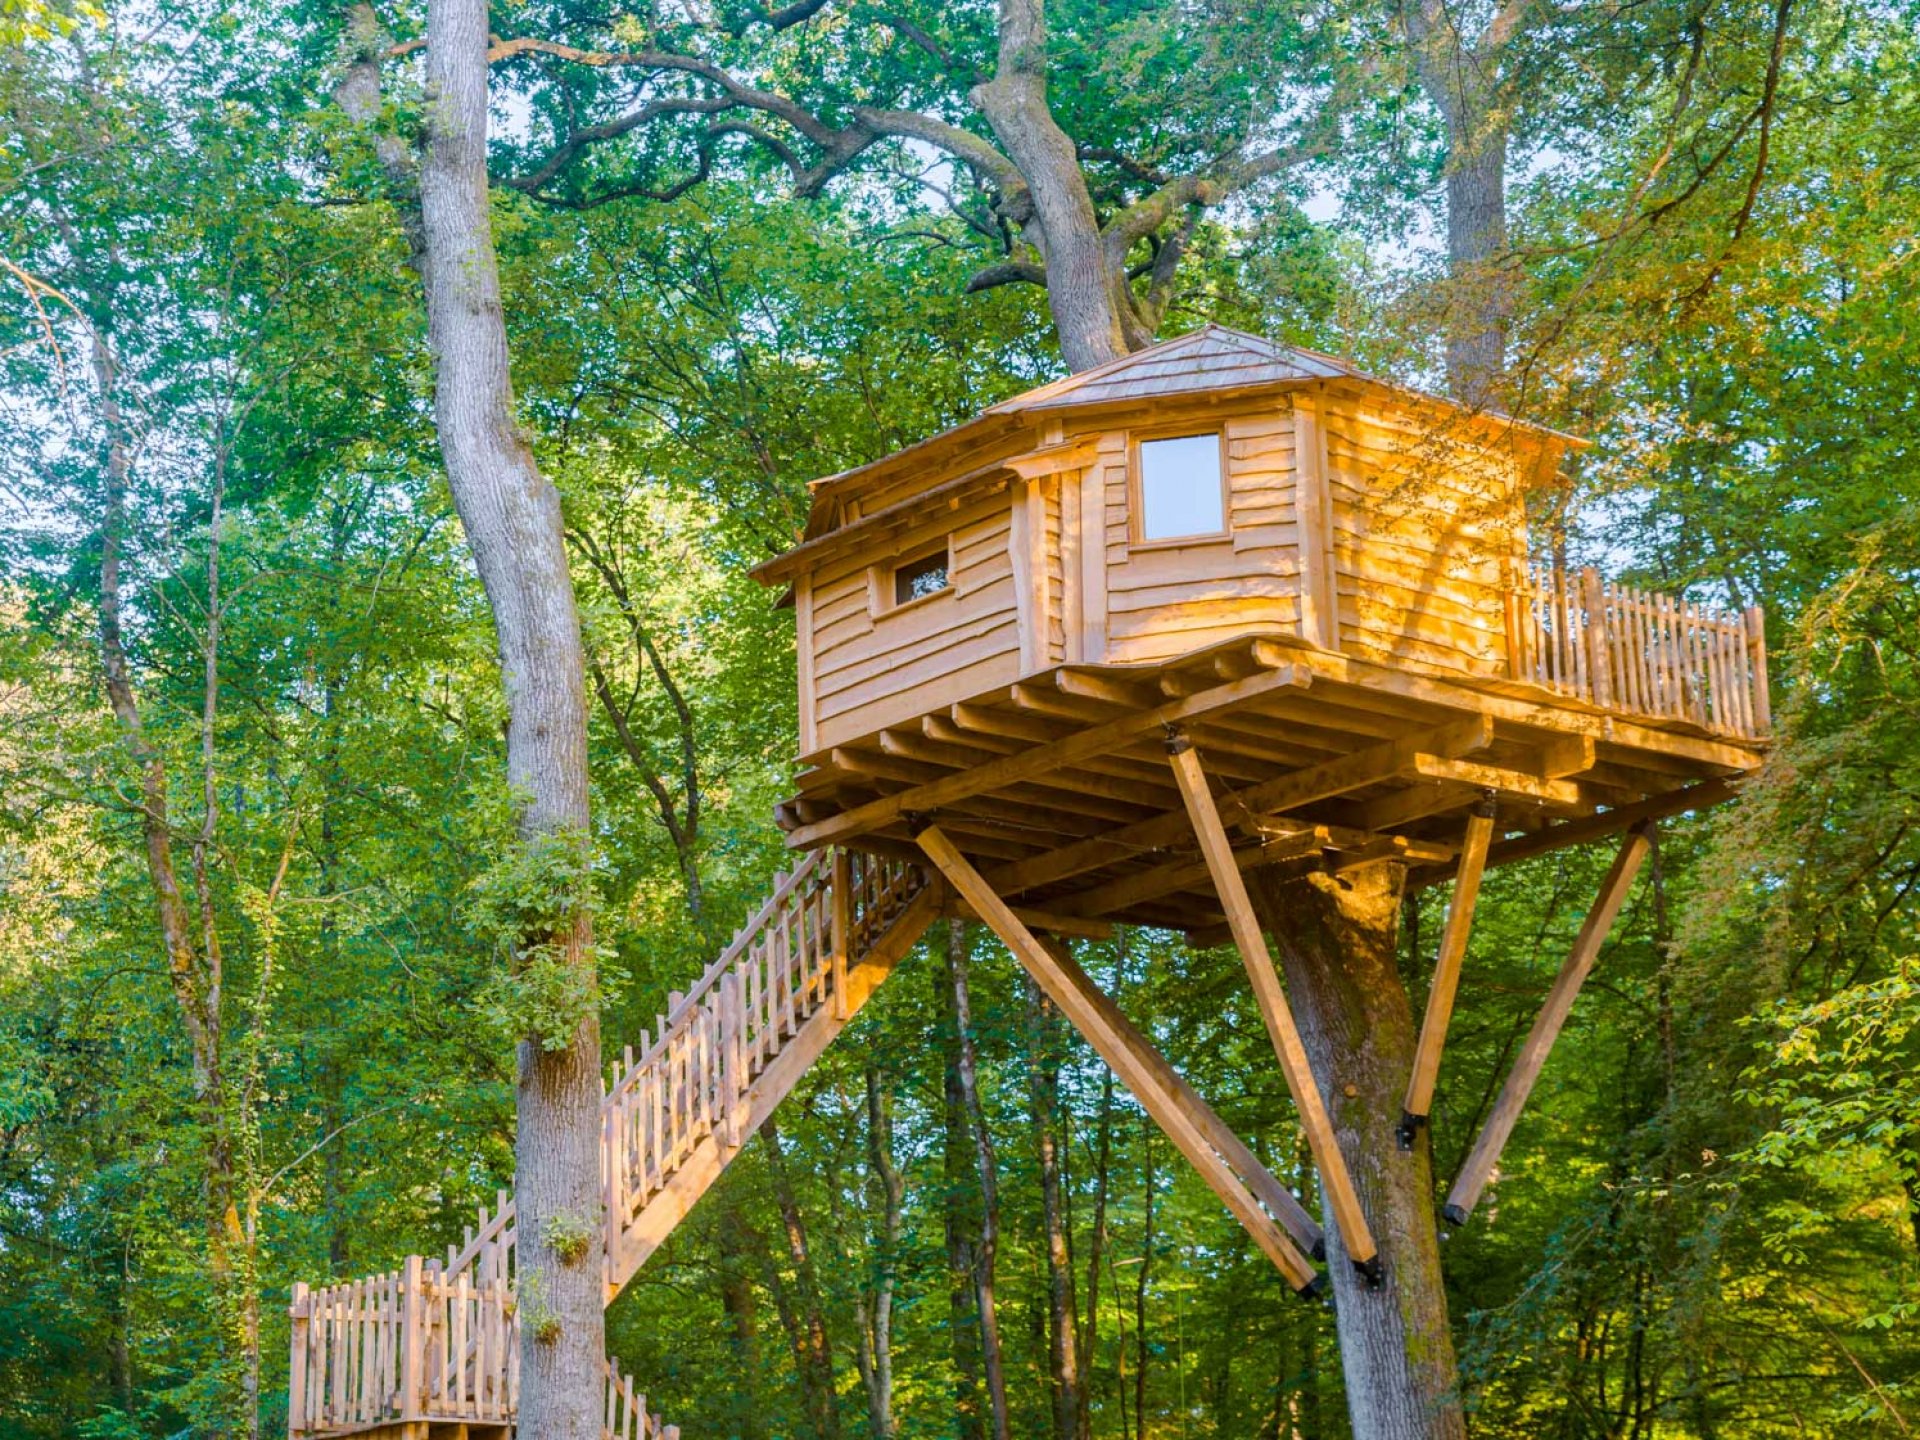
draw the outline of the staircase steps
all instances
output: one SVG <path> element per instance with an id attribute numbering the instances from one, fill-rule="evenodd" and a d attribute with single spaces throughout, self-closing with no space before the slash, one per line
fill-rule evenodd
<path id="1" fill-rule="evenodd" d="M 629 1047 L 610 1071 L 602 1106 L 603 1263 L 609 1304 L 890 973 L 934 918 L 934 892 L 919 867 L 857 852 L 814 852 L 776 880 L 766 900 L 689 990 L 674 993 L 638 1057 Z M 503 1190 L 443 1260 L 411 1256 L 397 1272 L 318 1287 L 293 1287 L 289 1440 L 358 1435 L 424 1440 L 449 1426 L 465 1426 L 471 1439 L 510 1432 L 517 1411 L 518 1331 L 514 1319 L 515 1233 L 513 1201 Z M 644 1399 L 610 1362 L 605 1425 L 607 1440 L 677 1440 L 679 1431 L 648 1411 Z"/>

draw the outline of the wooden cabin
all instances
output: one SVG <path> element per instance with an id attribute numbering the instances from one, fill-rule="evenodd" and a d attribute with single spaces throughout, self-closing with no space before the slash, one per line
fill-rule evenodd
<path id="1" fill-rule="evenodd" d="M 1501 833 L 1533 836 L 1757 766 L 1767 725 L 1764 651 L 1756 614 L 1728 615 L 1545 568 L 1528 549 L 1526 496 L 1551 481 L 1574 438 L 1378 381 L 1342 362 L 1214 325 L 1018 396 L 920 444 L 817 483 L 801 543 L 753 573 L 790 591 L 798 631 L 800 790 L 780 814 L 794 844 L 909 845 L 908 816 L 931 816 L 1028 903 L 1061 913 L 1209 930 L 1221 917 L 1204 879 L 1179 884 L 1152 821 L 1181 807 L 1158 747 L 1165 724 L 1185 723 L 1226 791 L 1312 774 L 1341 759 L 1364 784 L 1295 786 L 1276 832 L 1304 854 L 1394 854 L 1439 873 L 1456 849 L 1460 817 L 1490 796 L 1499 801 Z M 1149 723 L 1071 764 L 1026 769 L 1006 762 L 1127 716 Z M 1264 691 L 1246 682 L 1285 668 L 1292 680 Z M 1177 712 L 1180 703 L 1216 691 L 1217 703 Z M 1234 683 L 1259 693 L 1226 700 Z"/>

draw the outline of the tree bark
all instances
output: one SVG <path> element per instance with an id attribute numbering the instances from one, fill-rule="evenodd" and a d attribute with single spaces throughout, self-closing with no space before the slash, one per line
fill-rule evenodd
<path id="1" fill-rule="evenodd" d="M 1411 1153 L 1400 1151 L 1394 1133 L 1417 1034 L 1411 1003 L 1397 968 L 1395 940 L 1404 880 L 1403 866 L 1383 862 L 1340 877 L 1315 875 L 1291 882 L 1268 868 L 1249 872 L 1251 895 L 1262 922 L 1278 944 L 1290 1001 L 1360 1200 L 1380 1249 L 1386 1283 L 1371 1291 L 1350 1263 L 1336 1224 L 1327 1226 L 1327 1248 L 1354 1440 L 1463 1440 L 1465 1430 L 1439 1257 L 1429 1151 L 1424 1141 Z"/>
<path id="2" fill-rule="evenodd" d="M 430 0 L 427 25 L 425 150 L 420 173 L 423 278 L 435 375 L 435 419 L 453 497 L 493 613 L 508 709 L 507 777 L 517 803 L 522 841 L 576 845 L 584 875 L 589 817 L 584 659 L 557 493 L 539 470 L 514 416 L 507 341 L 490 223 L 486 147 L 488 33 L 486 0 Z M 530 1037 L 519 1045 L 515 1198 L 522 1344 L 518 1434 L 525 1440 L 600 1440 L 605 1383 L 600 1188 L 600 1053 L 597 1011 L 588 1003 L 558 1050 Z M 553 934 L 522 938 L 556 953 L 595 990 L 591 911 L 577 902 Z"/>
<path id="3" fill-rule="evenodd" d="M 1075 1330 L 1077 1315 L 1071 1248 L 1065 1213 L 1061 1167 L 1058 1012 L 1030 978 L 1025 983 L 1028 1007 L 1030 1116 L 1033 1126 L 1041 1186 L 1048 1283 L 1048 1342 L 1050 1393 L 1055 1440 L 1078 1440 L 1082 1398 Z"/>
<path id="4" fill-rule="evenodd" d="M 892 1328 L 893 1303 L 904 1223 L 903 1208 L 905 1181 L 893 1158 L 892 1097 L 881 1084 L 877 1070 L 870 1064 L 865 1071 L 865 1082 L 870 1178 L 878 1199 L 881 1223 L 866 1354 L 869 1358 L 869 1418 L 874 1440 L 891 1440 L 894 1434 Z"/>
<path id="5" fill-rule="evenodd" d="M 1046 293 L 1064 360 L 1073 372 L 1086 370 L 1118 358 L 1151 341 L 1134 318 L 1125 293 L 1124 254 L 1118 265 L 1112 263 L 1073 142 L 1054 119 L 1046 95 L 1047 33 L 1043 0 L 1001 0 L 999 7 L 999 56 L 995 78 L 975 88 L 971 96 L 1028 186 L 1024 198 L 1009 197 L 1026 236 L 1035 241 L 1044 261 Z"/>
<path id="6" fill-rule="evenodd" d="M 973 1313 L 974 1238 L 978 1227 L 972 1202 L 977 1185 L 970 1161 L 971 1129 L 960 1074 L 960 1037 L 952 969 L 953 953 L 965 941 L 961 925 L 957 921 L 946 927 L 946 946 L 938 951 L 935 1001 L 942 1020 L 943 1098 L 942 1152 L 944 1189 L 943 1222 L 947 1251 L 949 1290 L 949 1326 L 954 1379 L 954 1408 L 958 1440 L 983 1440 L 984 1432 L 980 1406 L 979 1332 Z"/>
<path id="7" fill-rule="evenodd" d="M 958 1041 L 958 1071 L 961 1093 L 973 1136 L 981 1202 L 979 1239 L 974 1258 L 974 1283 L 983 1372 L 994 1440 L 1009 1440 L 1008 1409 L 995 1294 L 999 1224 L 996 1157 L 980 1097 L 975 1050 L 971 1033 L 971 1005 L 968 967 L 968 940 L 964 920 L 950 921 L 950 965 L 953 989 L 954 1017 Z"/>

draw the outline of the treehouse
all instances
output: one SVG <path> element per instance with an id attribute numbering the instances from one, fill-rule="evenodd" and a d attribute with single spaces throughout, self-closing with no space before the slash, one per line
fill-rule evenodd
<path id="1" fill-rule="evenodd" d="M 1769 720 L 1759 615 L 1727 615 L 1538 564 L 1529 554 L 1525 502 L 1578 440 L 1372 380 L 1338 361 L 1213 326 L 1015 397 L 921 444 L 817 483 L 803 541 L 754 573 L 789 588 L 797 619 L 801 779 L 780 817 L 796 847 L 855 840 L 879 849 L 912 845 L 911 818 L 934 814 L 962 852 L 991 867 L 996 886 L 1034 909 L 1212 933 L 1225 919 L 1204 872 L 1168 853 L 1180 799 L 1160 745 L 1166 727 L 1180 725 L 1223 786 L 1258 788 L 1235 806 L 1263 817 L 1263 851 L 1350 859 L 1393 854 L 1432 871 L 1453 863 L 1462 819 L 1492 798 L 1507 857 L 1585 836 L 1755 767 Z"/>

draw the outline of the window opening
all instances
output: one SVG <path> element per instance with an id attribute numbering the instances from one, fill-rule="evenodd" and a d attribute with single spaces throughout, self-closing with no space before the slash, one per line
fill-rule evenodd
<path id="1" fill-rule="evenodd" d="M 947 590 L 949 583 L 948 554 L 943 549 L 895 567 L 893 575 L 893 601 L 896 607 Z"/>
<path id="2" fill-rule="evenodd" d="M 1218 535 L 1226 532 L 1220 433 L 1213 433 L 1139 441 L 1139 539 L 1150 541 Z"/>

